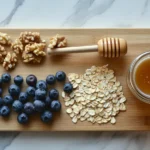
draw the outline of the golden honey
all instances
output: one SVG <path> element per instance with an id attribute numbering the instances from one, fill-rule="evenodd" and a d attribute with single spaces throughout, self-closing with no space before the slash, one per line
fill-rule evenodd
<path id="1" fill-rule="evenodd" d="M 135 73 L 135 82 L 138 88 L 144 93 L 150 95 L 150 60 L 149 58 L 144 60 L 137 66 Z"/>

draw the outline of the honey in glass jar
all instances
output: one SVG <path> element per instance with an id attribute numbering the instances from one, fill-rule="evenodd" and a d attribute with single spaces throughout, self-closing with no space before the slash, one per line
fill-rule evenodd
<path id="1" fill-rule="evenodd" d="M 150 58 L 149 58 L 147 59 L 146 59 L 142 61 L 141 62 L 137 67 L 135 73 L 135 81 L 138 88 L 144 93 L 150 95 Z"/>

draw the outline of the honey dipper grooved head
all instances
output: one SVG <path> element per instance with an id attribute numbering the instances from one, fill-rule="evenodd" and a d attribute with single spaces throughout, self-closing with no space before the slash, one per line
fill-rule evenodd
<path id="1" fill-rule="evenodd" d="M 100 39 L 98 42 L 98 49 L 100 56 L 112 58 L 117 57 L 124 56 L 127 52 L 127 43 L 124 39 L 120 38 L 115 38 L 105 37 L 107 38 Z"/>

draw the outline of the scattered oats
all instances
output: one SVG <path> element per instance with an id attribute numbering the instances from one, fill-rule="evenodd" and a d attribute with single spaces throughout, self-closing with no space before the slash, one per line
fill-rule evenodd
<path id="1" fill-rule="evenodd" d="M 118 101 L 118 99 L 116 98 L 112 100 L 113 103 L 117 103 Z"/>
<path id="2" fill-rule="evenodd" d="M 81 83 L 81 79 L 76 79 L 76 83 L 79 83 L 77 84 Z"/>
<path id="3" fill-rule="evenodd" d="M 69 108 L 65 111 L 69 114 L 72 113 L 72 109 L 70 108 Z"/>
<path id="4" fill-rule="evenodd" d="M 124 98 L 123 96 L 119 101 L 120 103 L 124 103 L 126 100 L 125 96 Z"/>
<path id="5" fill-rule="evenodd" d="M 112 93 L 112 98 L 116 98 L 117 96 L 117 94 L 115 92 L 113 95 Z"/>
<path id="6" fill-rule="evenodd" d="M 79 114 L 79 110 L 80 111 L 78 107 L 77 107 L 73 109 L 73 111 L 75 114 Z"/>
<path id="7" fill-rule="evenodd" d="M 83 109 L 80 114 L 81 114 L 82 117 L 86 115 L 85 114 L 88 112 L 84 109 Z"/>
<path id="8" fill-rule="evenodd" d="M 93 66 L 89 69 L 86 69 L 85 73 L 83 75 L 79 75 L 75 73 L 70 73 L 68 74 L 68 78 L 71 83 L 72 84 L 74 89 L 72 93 L 68 95 L 65 95 L 65 93 L 61 93 L 65 103 L 66 108 L 67 107 L 66 111 L 68 115 L 72 118 L 72 122 L 76 124 L 78 120 L 82 121 L 88 121 L 92 123 L 95 123 L 102 124 L 110 122 L 110 123 L 115 124 L 116 122 L 115 116 L 121 111 L 125 111 L 126 109 L 125 103 L 126 99 L 124 96 L 123 92 L 122 87 L 119 81 L 117 81 L 115 75 L 114 77 L 114 72 L 115 71 L 107 69 L 108 65 L 104 65 L 106 66 L 99 67 Z"/>
<path id="9" fill-rule="evenodd" d="M 114 84 L 118 87 L 120 86 L 120 82 L 118 81 Z"/>
<path id="10" fill-rule="evenodd" d="M 62 94 L 62 98 L 65 98 L 65 92 L 63 90 Z"/>
<path id="11" fill-rule="evenodd" d="M 116 111 L 112 111 L 111 116 L 116 116 L 117 112 Z"/>
<path id="12" fill-rule="evenodd" d="M 108 122 L 107 119 L 102 119 L 103 124 L 104 123 L 107 123 Z"/>
<path id="13" fill-rule="evenodd" d="M 78 106 L 79 110 L 82 110 L 82 104 L 79 104 Z"/>
<path id="14" fill-rule="evenodd" d="M 85 118 L 89 118 L 91 116 L 87 113 L 86 112 Z"/>
<path id="15" fill-rule="evenodd" d="M 96 99 L 96 95 L 91 95 L 90 101 L 91 100 L 95 100 Z"/>
<path id="16" fill-rule="evenodd" d="M 113 116 L 111 119 L 111 123 L 114 124 L 116 123 L 116 120 Z"/>
<path id="17" fill-rule="evenodd" d="M 124 103 L 122 103 L 121 102 L 120 107 L 119 109 L 122 111 L 125 111 L 126 109 L 126 107 Z"/>
<path id="18" fill-rule="evenodd" d="M 111 104 L 108 102 L 104 104 L 103 107 L 106 108 Z"/>
<path id="19" fill-rule="evenodd" d="M 64 101 L 69 101 L 70 99 L 70 98 L 66 96 L 65 98 L 64 96 Z"/>
<path id="20" fill-rule="evenodd" d="M 116 82 L 116 77 L 113 78 L 109 80 L 112 82 Z"/>
<path id="21" fill-rule="evenodd" d="M 78 114 L 77 119 L 80 119 L 82 117 L 79 115 Z"/>
<path id="22" fill-rule="evenodd" d="M 102 104 L 106 102 L 103 98 L 100 102 Z"/>
<path id="23" fill-rule="evenodd" d="M 71 99 L 69 102 L 70 105 L 73 105 L 74 103 L 74 99 Z"/>
<path id="24" fill-rule="evenodd" d="M 81 121 L 85 121 L 87 119 L 85 117 L 81 117 L 80 120 Z"/>
<path id="25" fill-rule="evenodd" d="M 73 124 L 74 123 L 77 123 L 77 119 L 78 120 L 76 116 L 75 115 L 72 119 Z"/>
<path id="26" fill-rule="evenodd" d="M 78 86 L 77 82 L 76 84 L 75 82 L 73 85 L 73 88 L 77 88 Z"/>
<path id="27" fill-rule="evenodd" d="M 94 116 L 95 114 L 95 110 L 90 109 L 89 108 L 88 113 L 90 116 Z"/>
<path id="28" fill-rule="evenodd" d="M 98 97 L 103 98 L 104 96 L 104 94 L 100 93 L 98 93 Z"/>
<path id="29" fill-rule="evenodd" d="M 75 93 L 76 96 L 81 96 L 81 93 Z"/>
<path id="30" fill-rule="evenodd" d="M 72 119 L 74 117 L 74 113 L 71 113 L 70 116 Z"/>
<path id="31" fill-rule="evenodd" d="M 70 95 L 71 99 L 72 98 L 74 97 L 74 93 L 73 91 Z"/>
<path id="32" fill-rule="evenodd" d="M 119 86 L 117 90 L 117 92 L 123 91 L 122 90 L 122 86 Z"/>
<path id="33" fill-rule="evenodd" d="M 95 121 L 94 117 L 91 117 L 89 118 L 90 122 L 95 123 Z"/>
<path id="34" fill-rule="evenodd" d="M 69 106 L 70 105 L 69 102 L 65 102 L 65 106 Z"/>
<path id="35" fill-rule="evenodd" d="M 99 109 L 100 114 L 103 110 L 103 108 L 99 108 Z"/>

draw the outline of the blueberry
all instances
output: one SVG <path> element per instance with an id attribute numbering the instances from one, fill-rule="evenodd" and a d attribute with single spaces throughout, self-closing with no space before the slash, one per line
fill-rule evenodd
<path id="1" fill-rule="evenodd" d="M 4 104 L 9 105 L 11 105 L 13 103 L 13 99 L 12 96 L 8 95 L 6 95 L 6 97 L 5 95 L 3 99 L 4 103 Z"/>
<path id="2" fill-rule="evenodd" d="M 21 112 L 23 109 L 23 103 L 18 100 L 15 100 L 12 105 L 13 110 L 16 112 Z"/>
<path id="3" fill-rule="evenodd" d="M 37 82 L 37 80 L 36 76 L 35 76 L 31 74 L 32 75 L 28 75 L 26 79 L 26 83 L 30 86 L 31 86 L 35 87 Z"/>
<path id="4" fill-rule="evenodd" d="M 2 98 L 0 96 L 0 107 L 3 106 L 4 102 Z"/>
<path id="5" fill-rule="evenodd" d="M 53 100 L 51 103 L 50 108 L 52 111 L 56 112 L 60 111 L 61 107 L 61 103 L 57 100 Z"/>
<path id="6" fill-rule="evenodd" d="M 2 88 L 0 88 L 0 97 L 2 94 Z"/>
<path id="7" fill-rule="evenodd" d="M 22 113 L 18 115 L 17 119 L 20 124 L 26 124 L 27 123 L 29 119 L 28 120 L 28 115 L 26 113 Z"/>
<path id="8" fill-rule="evenodd" d="M 22 85 L 23 81 L 23 77 L 19 75 L 18 74 L 15 78 L 14 76 L 14 83 L 19 86 Z"/>
<path id="9" fill-rule="evenodd" d="M 11 77 L 9 73 L 6 73 L 2 74 L 2 75 L 1 79 L 2 77 L 2 82 L 7 83 L 9 83 L 11 81 Z"/>
<path id="10" fill-rule="evenodd" d="M 49 108 L 51 104 L 52 101 L 48 95 L 45 100 L 45 104 L 47 108 Z"/>
<path id="11" fill-rule="evenodd" d="M 0 109 L 0 115 L 4 117 L 9 116 L 10 112 L 10 110 L 8 106 L 2 106 Z"/>
<path id="12" fill-rule="evenodd" d="M 44 111 L 41 115 L 41 120 L 46 123 L 50 122 L 51 121 L 53 117 L 52 112 L 48 111 Z"/>
<path id="13" fill-rule="evenodd" d="M 56 76 L 57 81 L 64 81 L 66 78 L 66 74 L 62 71 L 58 71 L 55 76 Z"/>
<path id="14" fill-rule="evenodd" d="M 65 83 L 63 90 L 67 93 L 71 93 L 73 89 L 73 87 L 71 83 Z"/>
<path id="15" fill-rule="evenodd" d="M 46 91 L 42 89 L 37 89 L 35 92 L 35 97 L 39 100 L 44 100 L 46 96 Z"/>
<path id="16" fill-rule="evenodd" d="M 28 98 L 28 94 L 25 92 L 21 92 L 19 96 L 19 101 L 23 103 L 27 102 Z"/>
<path id="17" fill-rule="evenodd" d="M 49 92 L 49 97 L 53 100 L 57 100 L 59 96 L 59 92 L 55 89 L 51 89 Z"/>
<path id="18" fill-rule="evenodd" d="M 46 83 L 50 85 L 54 84 L 56 80 L 54 75 L 48 75 L 46 79 Z"/>
<path id="19" fill-rule="evenodd" d="M 33 98 L 35 95 L 35 88 L 31 86 L 29 86 L 26 91 L 28 95 L 28 96 L 32 96 Z"/>
<path id="20" fill-rule="evenodd" d="M 0 78 L 0 87 L 2 87 L 2 78 Z"/>
<path id="21" fill-rule="evenodd" d="M 35 109 L 33 104 L 30 102 L 28 102 L 24 104 L 24 112 L 29 115 L 33 114 Z"/>
<path id="22" fill-rule="evenodd" d="M 47 90 L 47 86 L 45 81 L 43 80 L 39 80 L 36 85 L 37 90 L 38 89 L 42 89 Z"/>
<path id="23" fill-rule="evenodd" d="M 33 104 L 34 104 L 35 110 L 38 112 L 43 112 L 45 108 L 45 103 L 39 100 L 35 100 Z"/>
<path id="24" fill-rule="evenodd" d="M 11 85 L 10 86 L 8 90 L 9 94 L 12 96 L 18 96 L 20 93 L 20 89 L 17 85 L 13 84 Z"/>

